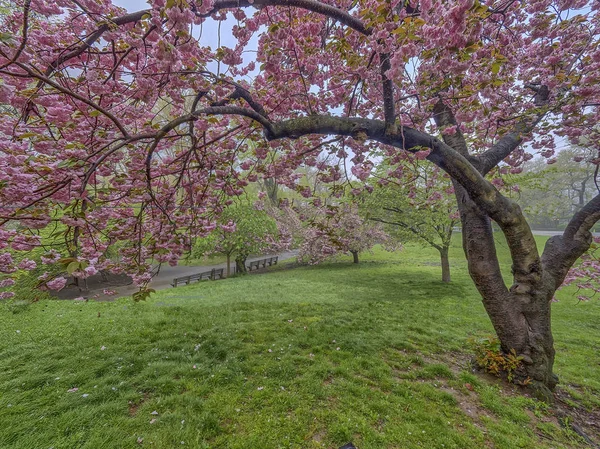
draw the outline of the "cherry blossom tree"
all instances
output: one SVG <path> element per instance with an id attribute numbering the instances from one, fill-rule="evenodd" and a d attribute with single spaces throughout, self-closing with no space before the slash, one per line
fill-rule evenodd
<path id="1" fill-rule="evenodd" d="M 353 254 L 353 263 L 359 264 L 359 253 L 371 250 L 376 244 L 381 244 L 389 251 L 400 249 L 400 244 L 386 233 L 381 225 L 370 222 L 359 215 L 357 206 L 349 204 L 342 204 L 338 206 L 320 204 L 320 200 L 316 199 L 317 205 L 303 207 L 300 213 L 300 218 L 306 224 L 302 229 L 302 242 L 299 249 L 298 259 L 302 262 L 316 264 L 340 254 Z"/>
<path id="2" fill-rule="evenodd" d="M 557 137 L 576 143 L 597 141 L 600 94 L 599 3 L 591 0 L 534 0 L 523 2 L 500 0 L 407 0 L 151 0 L 147 9 L 129 13 L 105 0 L 15 0 L 11 12 L 0 20 L 0 104 L 6 105 L 0 128 L 0 241 L 3 272 L 14 270 L 10 251 L 26 250 L 38 230 L 56 221 L 78 231 L 78 259 L 99 270 L 107 267 L 105 249 L 120 241 L 118 269 L 127 271 L 142 288 L 148 280 L 149 260 L 176 261 L 188 246 L 190 237 L 206 235 L 227 203 L 257 177 L 274 178 L 289 189 L 299 187 L 296 169 L 300 163 L 319 168 L 324 181 L 335 185 L 340 196 L 348 183 L 367 179 L 375 163 L 372 153 L 380 152 L 393 165 L 402 151 L 412 152 L 445 170 L 452 178 L 462 223 L 464 247 L 471 275 L 505 351 L 515 350 L 525 364 L 518 376 L 547 397 L 557 381 L 552 369 L 555 355 L 550 323 L 550 301 L 574 262 L 591 247 L 591 228 L 600 217 L 600 198 L 598 194 L 572 216 L 563 234 L 550 239 L 541 254 L 519 206 L 500 192 L 487 176 L 503 163 L 516 169 L 534 150 L 552 159 Z M 504 283 L 495 250 L 490 221 L 494 219 L 506 237 L 513 261 L 513 285 Z M 235 45 L 211 48 L 202 32 L 205 22 L 232 19 Z M 330 151 L 341 164 L 322 162 L 318 155 Z M 275 148 L 280 156 L 267 168 L 262 161 Z M 255 51 L 255 61 L 244 58 L 246 50 Z"/>

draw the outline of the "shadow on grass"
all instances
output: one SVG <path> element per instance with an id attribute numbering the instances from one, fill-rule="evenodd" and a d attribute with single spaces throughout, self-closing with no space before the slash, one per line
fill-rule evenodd
<path id="1" fill-rule="evenodd" d="M 438 300 L 462 298 L 476 293 L 474 288 L 469 288 L 469 283 L 464 283 L 464 276 L 458 277 L 458 282 L 445 283 L 440 280 L 440 275 L 435 268 L 429 270 L 418 267 L 403 268 L 401 273 L 395 265 L 388 262 L 369 261 L 358 264 L 338 262 L 325 265 L 306 266 L 299 270 L 300 276 L 306 278 L 307 282 L 327 282 L 343 291 L 350 289 L 354 300 L 382 300 L 386 301 L 434 299 Z"/>

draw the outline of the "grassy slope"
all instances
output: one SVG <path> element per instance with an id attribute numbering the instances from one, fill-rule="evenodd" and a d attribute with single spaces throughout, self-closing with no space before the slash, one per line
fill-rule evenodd
<path id="1" fill-rule="evenodd" d="M 586 447 L 576 435 L 559 428 L 540 403 L 517 395 L 500 393 L 500 386 L 470 372 L 467 365 L 469 337 L 491 334 L 491 327 L 468 277 L 461 251 L 456 245 L 453 251 L 453 284 L 441 284 L 435 252 L 410 246 L 403 253 L 366 255 L 359 266 L 343 263 L 274 272 L 162 291 L 146 303 L 135 304 L 126 298 L 113 303 L 41 302 L 26 308 L 0 304 L 0 448 L 131 448 L 135 447 L 250 448 L 334 448 L 352 440 L 360 448 L 551 448 Z M 565 292 L 554 308 L 554 329 L 558 354 L 556 370 L 565 385 L 578 385 L 573 391 L 588 407 L 599 406 L 600 380 L 600 302 L 579 303 Z"/>

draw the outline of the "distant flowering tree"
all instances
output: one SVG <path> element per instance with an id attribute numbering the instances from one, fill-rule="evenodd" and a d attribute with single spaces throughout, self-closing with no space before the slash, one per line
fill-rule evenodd
<path id="1" fill-rule="evenodd" d="M 402 246 L 385 232 L 382 225 L 371 222 L 359 216 L 357 205 L 343 204 L 338 206 L 330 206 L 324 205 L 303 207 L 300 216 L 304 223 L 302 234 L 302 242 L 299 249 L 298 259 L 302 262 L 316 264 L 339 254 L 352 254 L 354 263 L 359 263 L 359 254 L 372 249 L 375 245 L 380 244 L 390 251 L 398 249 Z"/>
<path id="2" fill-rule="evenodd" d="M 226 275 L 230 276 L 231 257 L 235 259 L 237 272 L 246 273 L 246 258 L 252 254 L 260 254 L 286 250 L 290 242 L 285 237 L 281 238 L 275 221 L 265 211 L 250 204 L 242 204 L 240 205 L 231 205 L 224 210 L 213 230 L 206 236 L 198 239 L 193 248 L 192 252 L 195 257 L 206 255 L 217 254 L 225 255 L 227 262 Z"/>

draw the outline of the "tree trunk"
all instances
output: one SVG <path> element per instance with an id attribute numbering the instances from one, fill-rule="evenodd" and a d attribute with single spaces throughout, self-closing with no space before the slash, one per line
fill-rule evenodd
<path id="1" fill-rule="evenodd" d="M 353 263 L 358 264 L 359 262 L 358 251 L 349 251 L 352 253 L 353 257 Z"/>
<path id="2" fill-rule="evenodd" d="M 519 244 L 523 246 L 534 245 L 521 253 L 513 256 L 513 285 L 508 289 L 504 283 L 496 255 L 494 238 L 490 220 L 469 197 L 461 186 L 455 185 L 455 190 L 461 215 L 463 231 L 463 244 L 468 263 L 469 273 L 482 297 L 483 304 L 500 341 L 502 351 L 508 356 L 512 350 L 523 362 L 513 374 L 515 382 L 527 385 L 537 397 L 548 402 L 552 401 L 552 392 L 559 379 L 553 374 L 554 350 L 550 319 L 550 310 L 551 300 L 557 287 L 551 276 L 544 272 L 539 258 L 533 257 L 526 259 L 527 255 L 537 254 L 534 241 L 529 243 L 526 237 L 522 238 Z M 512 234 L 506 235 L 507 239 L 519 239 L 519 230 Z M 522 232 L 527 236 L 528 228 Z"/>
<path id="3" fill-rule="evenodd" d="M 447 246 L 443 246 L 439 251 L 440 252 L 442 272 L 442 281 L 447 283 L 451 282 L 450 268 L 449 259 L 449 249 Z"/>
<path id="4" fill-rule="evenodd" d="M 245 264 L 246 260 L 246 257 L 238 257 L 235 259 L 236 265 L 236 269 L 237 273 L 239 273 L 243 274 L 247 273 L 247 269 Z"/>
<path id="5" fill-rule="evenodd" d="M 230 253 L 226 254 L 226 278 L 230 277 Z"/>
<path id="6" fill-rule="evenodd" d="M 275 178 L 265 178 L 264 182 L 265 188 L 267 192 L 268 197 L 272 205 L 276 207 L 279 205 L 278 194 L 278 184 Z"/>
<path id="7" fill-rule="evenodd" d="M 514 380 L 527 385 L 538 398 L 548 402 L 552 401 L 552 391 L 558 382 L 558 378 L 553 372 L 553 366 L 555 354 L 551 329 L 551 312 L 550 304 L 555 289 L 542 289 L 532 292 L 520 291 L 518 286 L 509 294 L 505 302 L 505 311 L 500 314 L 494 306 L 490 306 L 491 299 L 484 299 L 484 304 L 500 340 L 502 349 L 505 354 L 510 354 L 512 350 L 521 358 L 521 366 L 514 372 Z"/>

